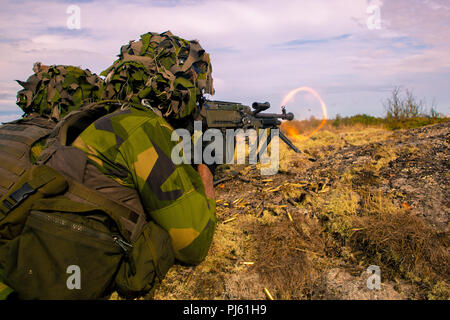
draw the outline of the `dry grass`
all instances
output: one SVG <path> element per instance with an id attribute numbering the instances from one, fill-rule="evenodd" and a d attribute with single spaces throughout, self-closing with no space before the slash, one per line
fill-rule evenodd
<path id="1" fill-rule="evenodd" d="M 341 258 L 349 264 L 369 265 L 374 264 L 380 266 L 385 277 L 391 280 L 404 279 L 415 285 L 414 296 L 418 298 L 450 298 L 448 281 L 449 267 L 448 235 L 431 227 L 421 218 L 411 214 L 409 206 L 394 200 L 393 195 L 379 189 L 380 178 L 378 173 L 400 154 L 405 154 L 405 147 L 395 147 L 388 144 L 377 147 L 370 161 L 356 164 L 343 173 L 328 194 L 309 194 L 300 206 L 315 213 L 320 219 L 325 227 L 323 235 L 330 234 L 335 243 L 328 248 L 330 255 Z M 372 128 L 361 132 L 348 131 L 345 135 L 359 140 L 361 145 L 364 141 L 382 141 L 391 135 L 381 132 L 384 130 Z M 320 146 L 332 140 L 326 135 L 319 136 L 322 141 L 315 146 Z M 421 152 L 416 148 L 407 148 L 409 153 Z M 378 136 L 373 140 L 375 131 Z"/>
<path id="2" fill-rule="evenodd" d="M 448 264 L 449 259 L 448 248 L 448 237 L 430 227 L 419 217 L 411 215 L 409 209 L 395 203 L 389 196 L 379 192 L 374 193 L 364 189 L 352 189 L 347 186 L 342 186 L 335 189 L 328 199 L 312 199 L 312 209 L 316 211 L 326 228 L 325 232 L 330 234 L 334 240 L 335 255 L 351 263 L 362 265 L 379 265 L 385 278 L 391 280 L 404 279 L 416 285 L 416 297 L 424 298 L 439 282 L 442 288 L 450 271 Z M 448 298 L 449 294 L 447 286 L 447 292 L 442 294 Z"/>
<path id="3" fill-rule="evenodd" d="M 268 223 L 263 221 L 269 218 L 262 216 L 263 222 L 257 222 L 253 224 L 251 229 L 254 237 L 258 255 L 256 270 L 260 275 L 262 280 L 273 294 L 276 299 L 306 299 L 312 297 L 315 283 L 319 279 L 324 251 L 325 244 L 320 234 L 320 227 L 316 221 L 309 221 L 305 219 L 303 215 L 297 211 L 291 214 L 292 221 L 285 216 Z"/>
<path id="4" fill-rule="evenodd" d="M 274 181 L 262 184 L 256 190 L 254 198 L 245 199 L 244 210 L 230 205 L 219 205 L 217 213 L 219 222 L 211 250 L 206 260 L 196 267 L 177 266 L 172 269 L 155 295 L 156 299 L 265 299 L 263 289 L 267 287 L 275 299 L 302 299 L 339 298 L 339 294 L 324 288 L 323 276 L 330 270 L 346 270 L 360 274 L 372 263 L 381 267 L 383 282 L 393 283 L 399 291 L 404 284 L 411 287 L 405 297 L 423 299 L 450 299 L 450 293 L 448 280 L 449 266 L 448 235 L 433 228 L 418 216 L 412 214 L 407 204 L 402 203 L 388 190 L 382 188 L 380 172 L 405 152 L 416 153 L 421 151 L 385 142 L 392 137 L 392 132 L 381 127 L 335 127 L 327 125 L 310 139 L 303 137 L 315 128 L 305 126 L 301 135 L 291 136 L 299 148 L 307 154 L 295 154 L 280 143 L 280 174 L 273 177 Z M 333 166 L 321 168 L 321 176 L 317 175 L 307 157 L 316 157 L 320 160 L 331 160 L 338 149 L 370 145 L 370 155 L 351 163 L 344 172 L 338 173 Z M 218 197 L 225 203 L 231 203 L 251 187 L 252 183 L 228 182 L 224 189 L 217 188 Z M 261 208 L 254 206 L 259 196 L 263 199 Z M 329 187 L 324 177 L 332 182 Z M 226 223 L 231 217 L 236 219 Z"/>

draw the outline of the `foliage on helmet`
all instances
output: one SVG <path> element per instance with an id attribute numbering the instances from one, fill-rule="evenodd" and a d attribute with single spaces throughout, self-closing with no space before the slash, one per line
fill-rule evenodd
<path id="1" fill-rule="evenodd" d="M 68 113 L 79 108 L 85 103 L 99 100 L 102 94 L 103 87 L 101 78 L 95 74 L 92 74 L 88 69 L 84 70 L 77 67 L 71 66 L 58 65 L 46 66 L 36 62 L 33 68 L 34 73 L 24 82 L 17 80 L 18 83 L 24 88 L 17 93 L 17 104 L 24 112 L 26 116 L 32 113 L 37 113 L 43 116 L 55 119 L 57 121 Z"/>
<path id="2" fill-rule="evenodd" d="M 121 51 L 113 65 L 100 74 L 106 77 L 103 98 L 129 101 L 140 104 L 141 99 L 147 99 L 153 107 L 157 107 L 162 113 L 164 117 L 170 117 L 174 119 L 181 119 L 191 114 L 196 110 L 198 100 L 203 93 L 214 94 L 213 81 L 211 74 L 212 71 L 209 54 L 205 52 L 197 40 L 188 41 L 174 35 L 169 31 L 160 34 L 151 32 L 141 35 L 140 41 L 132 41 L 121 47 Z"/>

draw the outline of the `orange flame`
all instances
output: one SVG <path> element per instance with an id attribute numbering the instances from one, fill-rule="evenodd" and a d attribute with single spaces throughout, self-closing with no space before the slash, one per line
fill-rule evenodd
<path id="1" fill-rule="evenodd" d="M 282 100 L 281 105 L 284 106 L 293 99 L 296 94 L 300 92 L 307 92 L 311 94 L 320 102 L 322 110 L 323 115 L 322 120 L 318 127 L 314 130 L 308 135 L 304 138 L 309 138 L 321 129 L 325 125 L 327 118 L 327 110 L 326 106 L 324 102 L 318 93 L 312 88 L 303 86 L 296 89 L 290 91 Z M 288 135 L 297 138 L 301 137 L 300 133 L 294 126 L 286 125 L 286 131 Z"/>
<path id="2" fill-rule="evenodd" d="M 302 136 L 298 128 L 297 128 L 289 122 L 287 121 L 285 122 L 283 122 L 282 127 L 286 133 L 290 138 L 297 139 L 301 138 Z"/>

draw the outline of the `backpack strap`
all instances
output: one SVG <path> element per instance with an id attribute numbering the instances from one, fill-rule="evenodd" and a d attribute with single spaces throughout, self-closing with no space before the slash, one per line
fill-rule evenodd
<path id="1" fill-rule="evenodd" d="M 46 147 L 37 161 L 36 164 L 44 164 L 53 154 L 58 149 L 58 145 L 65 146 L 70 146 L 77 137 L 91 124 L 96 120 L 109 113 L 120 108 L 122 105 L 118 100 L 104 100 L 84 105 L 84 106 L 79 109 L 71 112 L 59 121 L 49 136 Z"/>
<path id="2" fill-rule="evenodd" d="M 107 213 L 117 224 L 123 236 L 129 240 L 134 241 L 141 231 L 146 221 L 145 216 L 136 212 L 130 208 L 113 200 L 108 198 L 96 191 L 86 187 L 82 184 L 72 181 L 69 183 L 69 193 L 79 197 L 88 202 L 97 206 Z"/>
<path id="3" fill-rule="evenodd" d="M 68 180 L 69 186 L 68 190 L 63 197 L 41 199 L 34 203 L 32 207 L 35 210 L 49 210 L 67 212 L 82 212 L 91 211 L 96 209 L 104 212 L 114 221 L 115 221 L 120 233 L 129 241 L 134 241 L 135 239 L 142 229 L 143 225 L 143 222 L 139 229 L 136 226 L 139 216 L 132 210 L 103 196 L 97 192 L 86 187 L 74 181 Z M 79 199 L 85 200 L 82 203 Z"/>

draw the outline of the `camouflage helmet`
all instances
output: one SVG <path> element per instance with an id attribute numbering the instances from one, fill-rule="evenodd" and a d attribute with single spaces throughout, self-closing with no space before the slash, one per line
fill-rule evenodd
<path id="1" fill-rule="evenodd" d="M 38 113 L 42 116 L 55 119 L 57 122 L 65 115 L 71 111 L 80 108 L 84 103 L 96 101 L 101 97 L 102 84 L 103 82 L 101 78 L 95 74 L 92 74 L 88 69 L 84 70 L 77 67 L 60 65 L 45 66 L 38 62 L 33 65 L 34 74 L 29 77 L 26 82 L 15 80 L 24 88 L 17 93 L 17 104 L 24 112 L 26 116 L 32 113 Z"/>
<path id="2" fill-rule="evenodd" d="M 169 31 L 160 34 L 151 32 L 141 35 L 140 41 L 132 41 L 121 47 L 121 51 L 113 65 L 100 74 L 106 76 L 103 99 L 116 99 L 140 103 L 142 99 L 147 99 L 151 106 L 159 109 L 163 116 L 175 119 L 181 119 L 196 111 L 198 101 L 203 93 L 214 94 L 213 81 L 211 74 L 212 71 L 209 54 L 205 52 L 197 40 L 188 41 L 174 35 Z"/>

